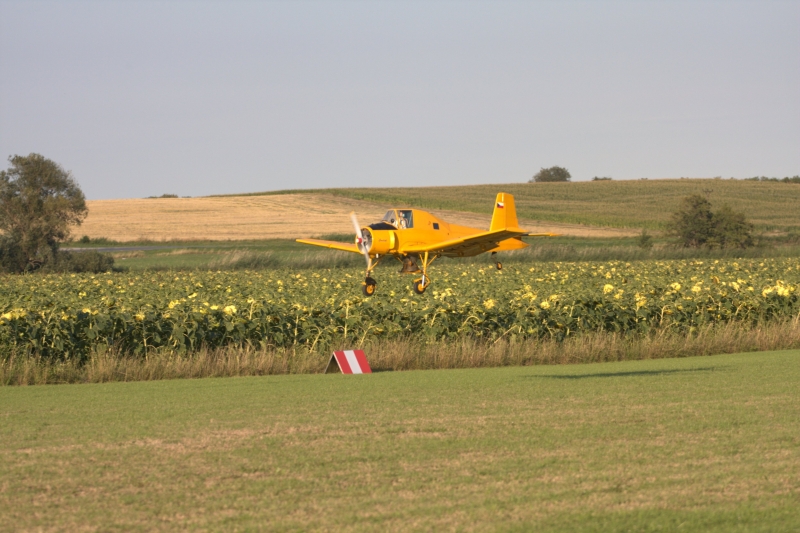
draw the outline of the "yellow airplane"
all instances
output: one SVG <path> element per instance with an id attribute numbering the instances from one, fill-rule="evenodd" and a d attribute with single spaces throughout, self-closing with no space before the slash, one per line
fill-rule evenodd
<path id="1" fill-rule="evenodd" d="M 415 209 L 397 208 L 389 210 L 380 222 L 361 228 L 352 212 L 351 217 L 357 234 L 353 244 L 315 239 L 296 239 L 297 242 L 339 250 L 364 254 L 367 264 L 363 292 L 367 296 L 371 296 L 376 292 L 377 282 L 369 275 L 385 256 L 392 256 L 403 264 L 400 273 L 422 273 L 421 277 L 413 281 L 412 288 L 418 294 L 422 294 L 430 284 L 428 269 L 438 257 L 469 257 L 491 251 L 497 270 L 502 269 L 502 265 L 495 257 L 496 252 L 521 249 L 529 245 L 520 239 L 524 236 L 557 236 L 551 233 L 531 233 L 518 227 L 514 198 L 509 193 L 498 193 L 496 200 L 489 231 L 447 223 L 427 212 Z"/>

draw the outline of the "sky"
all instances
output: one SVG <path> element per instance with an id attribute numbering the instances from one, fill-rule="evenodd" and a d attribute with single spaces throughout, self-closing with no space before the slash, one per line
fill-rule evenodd
<path id="1" fill-rule="evenodd" d="M 39 153 L 69 169 L 89 199 L 132 198 L 168 193 L 187 196 L 326 187 L 409 186 L 527 182 L 541 167 L 567 167 L 576 182 L 603 175 L 619 179 L 697 177 L 791 176 L 800 174 L 800 1 L 531 1 L 527 2 L 371 1 L 72 1 L 0 1 L 0 168 L 8 168 L 9 155 Z"/>

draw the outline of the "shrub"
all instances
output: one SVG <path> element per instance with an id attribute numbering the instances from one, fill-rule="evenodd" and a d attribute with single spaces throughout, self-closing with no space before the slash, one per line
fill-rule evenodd
<path id="1" fill-rule="evenodd" d="M 647 230 L 643 228 L 637 240 L 637 246 L 644 250 L 648 250 L 653 247 L 652 236 L 646 231 Z"/>
<path id="2" fill-rule="evenodd" d="M 103 273 L 113 270 L 114 264 L 114 260 L 111 255 L 95 251 L 59 251 L 54 260 L 45 265 L 42 269 L 43 272 L 72 273 Z"/>
<path id="3" fill-rule="evenodd" d="M 106 245 L 117 244 L 116 241 L 111 240 L 105 237 L 101 237 L 91 238 L 85 234 L 78 242 L 82 244 L 97 244 Z"/>
<path id="4" fill-rule="evenodd" d="M 567 182 L 571 180 L 571 175 L 568 170 L 562 167 L 554 166 L 546 169 L 542 168 L 532 177 L 529 183 L 538 182 Z"/>
<path id="5" fill-rule="evenodd" d="M 714 244 L 723 248 L 745 248 L 755 245 L 751 233 L 755 227 L 746 220 L 744 213 L 738 212 L 734 212 L 726 203 L 718 212 L 714 214 Z"/>
<path id="6" fill-rule="evenodd" d="M 747 221 L 744 213 L 734 212 L 728 205 L 724 205 L 716 214 L 712 211 L 710 202 L 705 197 L 698 195 L 692 195 L 684 198 L 682 207 L 674 214 L 669 227 L 670 233 L 678 238 L 679 243 L 684 247 L 735 248 L 745 248 L 754 245 L 751 233 L 754 227 L 751 223 Z"/>

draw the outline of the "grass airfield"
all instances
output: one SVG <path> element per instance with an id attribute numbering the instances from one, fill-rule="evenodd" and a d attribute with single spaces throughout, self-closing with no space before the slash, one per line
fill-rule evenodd
<path id="1" fill-rule="evenodd" d="M 55 386 L 0 388 L 0 530 L 261 530 L 658 531 L 798 531 L 800 520 L 800 350 L 692 358 L 581 365 L 375 373 L 369 376 L 311 375 Z"/>

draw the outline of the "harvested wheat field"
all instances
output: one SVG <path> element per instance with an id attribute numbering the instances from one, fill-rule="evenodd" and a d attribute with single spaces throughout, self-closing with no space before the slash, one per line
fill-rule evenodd
<path id="1" fill-rule="evenodd" d="M 157 241 L 218 240 L 245 240 L 312 237 L 335 233 L 350 233 L 354 230 L 348 214 L 354 210 L 362 224 L 381 219 L 389 205 L 323 194 L 286 194 L 263 196 L 133 199 L 87 201 L 89 213 L 81 227 L 76 230 L 75 236 L 87 235 L 92 238 L 102 237 L 121 242 L 148 240 Z M 520 221 L 525 228 L 538 232 L 554 232 L 566 235 L 605 237 L 634 235 L 633 230 L 594 227 L 572 224 Z M 491 216 L 438 210 L 432 211 L 448 222 L 488 229 Z"/>

